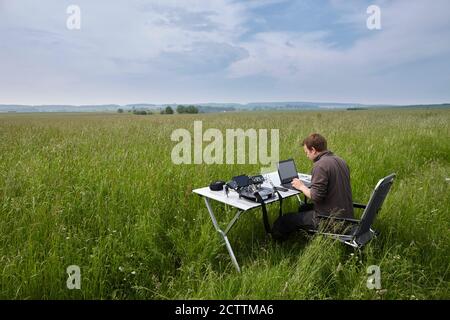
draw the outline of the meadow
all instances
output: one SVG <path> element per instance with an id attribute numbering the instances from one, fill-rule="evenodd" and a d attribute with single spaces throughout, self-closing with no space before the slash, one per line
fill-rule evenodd
<path id="1" fill-rule="evenodd" d="M 5 299 L 450 299 L 450 108 L 443 109 L 276 112 L 252 112 L 186 115 L 78 114 L 0 114 L 0 298 Z M 280 129 L 280 159 L 294 157 L 299 171 L 309 173 L 312 165 L 301 150 L 300 141 L 311 132 L 320 132 L 328 139 L 329 149 L 346 160 L 351 170 L 353 197 L 355 201 L 366 203 L 378 179 L 396 172 L 397 178 L 374 224 L 380 235 L 359 252 L 327 238 L 299 233 L 286 242 L 278 243 L 266 238 L 259 209 L 246 213 L 229 235 L 242 269 L 241 275 L 236 272 L 225 247 L 214 229 L 203 201 L 191 191 L 218 179 L 228 180 L 236 174 L 259 174 L 259 164 L 212 165 L 200 164 L 172 165 L 171 152 L 176 143 L 170 140 L 171 133 L 178 128 L 193 129 L 194 120 L 202 120 L 204 128 Z M 77 264 L 81 270 L 81 290 L 68 290 L 66 267 Z M 366 268 L 377 264 L 381 271 L 381 290 L 368 290 Z M 214 209 L 222 225 L 235 214 L 231 209 L 214 203 Z M 296 211 L 297 205 L 295 198 L 284 202 L 284 212 Z M 269 205 L 271 222 L 277 217 L 278 207 Z"/>

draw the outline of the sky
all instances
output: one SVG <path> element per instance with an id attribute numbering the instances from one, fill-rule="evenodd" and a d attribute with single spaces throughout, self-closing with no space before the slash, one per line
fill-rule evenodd
<path id="1" fill-rule="evenodd" d="M 249 102 L 291 101 L 344 102 L 371 104 L 418 104 L 450 102 L 450 0 L 250 0 L 246 1 L 226 0 L 41 0 L 0 0 L 0 104 L 65 104 L 78 105 L 95 104 Z M 370 30 L 367 26 L 367 9 L 371 4 L 380 7 L 381 30 Z M 75 17 L 66 9 L 75 4 L 80 10 L 80 29 L 69 29 L 66 23 Z"/>

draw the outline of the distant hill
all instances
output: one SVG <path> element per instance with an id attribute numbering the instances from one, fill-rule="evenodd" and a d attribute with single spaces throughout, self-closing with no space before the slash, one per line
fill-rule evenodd
<path id="1" fill-rule="evenodd" d="M 146 108 L 147 109 L 151 109 L 160 108 L 161 106 L 154 104 L 138 103 L 140 104 L 128 104 L 124 106 L 120 106 L 123 108 L 127 109 L 127 108 L 131 109 L 135 108 L 136 109 L 142 109 Z"/>
<path id="2" fill-rule="evenodd" d="M 450 108 L 450 103 L 442 104 L 420 105 L 406 105 L 402 106 L 396 105 L 367 105 L 355 103 L 312 102 L 252 102 L 247 104 L 233 103 L 202 103 L 192 104 L 196 106 L 201 113 L 222 112 L 245 111 L 272 110 L 316 110 L 337 109 L 358 110 L 380 108 Z M 170 106 L 175 110 L 178 104 L 165 104 L 163 105 L 144 103 L 121 105 L 116 104 L 96 105 L 13 105 L 15 104 L 8 105 L 4 104 L 0 106 L 0 113 L 11 112 L 21 112 L 25 113 L 32 112 L 116 112 L 119 108 L 125 110 L 154 110 L 158 111 Z M 191 104 L 182 104 L 186 106 Z"/>
<path id="3" fill-rule="evenodd" d="M 447 104 L 441 104 L 423 105 L 424 104 L 418 105 L 412 105 L 398 106 L 398 108 L 450 108 L 450 103 L 445 103 Z"/>
<path id="4" fill-rule="evenodd" d="M 82 105 L 78 106 L 70 105 L 32 105 L 34 106 L 26 105 L 0 105 L 0 112 L 94 112 L 115 111 L 122 106 L 119 105 L 111 104 L 109 105 Z"/>

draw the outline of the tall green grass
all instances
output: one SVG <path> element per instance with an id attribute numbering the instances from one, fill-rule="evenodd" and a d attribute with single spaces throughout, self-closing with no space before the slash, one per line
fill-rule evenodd
<path id="1" fill-rule="evenodd" d="M 344 299 L 450 299 L 449 255 L 450 231 L 449 191 L 450 165 L 450 110 L 398 110 L 303 112 L 285 112 L 134 116 L 126 114 L 3 114 L 0 120 L 0 298 L 13 299 Z M 173 129 L 186 128 L 192 132 L 194 120 L 203 120 L 203 128 L 219 128 L 224 133 L 227 128 L 280 128 L 280 158 L 294 157 L 301 172 L 310 172 L 311 164 L 304 156 L 299 143 L 310 132 L 320 132 L 328 139 L 330 149 L 345 159 L 351 168 L 354 201 L 366 202 L 378 179 L 395 171 L 397 178 L 374 226 L 381 234 L 360 253 L 324 237 L 313 237 L 300 233 L 285 243 L 274 243 L 265 237 L 259 209 L 244 214 L 229 236 L 243 272 L 237 275 L 219 236 L 215 232 L 202 199 L 192 193 L 192 189 L 203 186 L 216 179 L 226 180 L 239 173 L 259 173 L 259 165 L 173 165 L 170 157 L 173 146 L 170 136 Z M 382 290 L 368 290 L 366 268 L 371 265 L 380 265 Z M 68 290 L 66 269 L 70 264 L 81 267 L 81 290 Z M 212 204 L 222 225 L 234 215 L 233 211 L 218 204 Z M 297 203 L 285 200 L 285 211 L 294 211 Z M 272 221 L 276 218 L 278 206 L 269 206 Z"/>

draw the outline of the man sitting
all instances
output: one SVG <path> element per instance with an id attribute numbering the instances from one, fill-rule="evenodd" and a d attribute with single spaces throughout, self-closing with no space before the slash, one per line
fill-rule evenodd
<path id="1" fill-rule="evenodd" d="M 292 186 L 303 193 L 308 198 L 312 200 L 313 205 L 312 210 L 291 214 L 284 215 L 276 220 L 273 227 L 273 237 L 276 239 L 286 239 L 289 234 L 299 229 L 309 230 L 318 228 L 318 222 L 317 215 L 333 215 L 337 217 L 354 218 L 352 196 L 349 167 L 343 159 L 335 155 L 327 149 L 327 141 L 323 136 L 317 133 L 313 133 L 303 140 L 303 148 L 306 155 L 313 163 L 311 187 L 307 187 L 298 179 L 293 179 Z"/>

